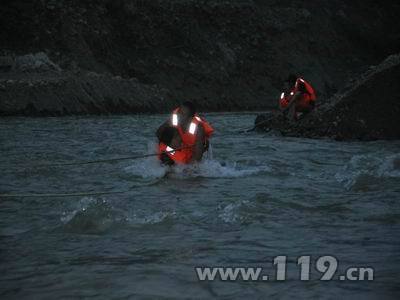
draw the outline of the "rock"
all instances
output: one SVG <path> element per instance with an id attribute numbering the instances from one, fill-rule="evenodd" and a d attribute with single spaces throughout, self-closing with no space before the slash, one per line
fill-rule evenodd
<path id="1" fill-rule="evenodd" d="M 166 110 L 172 109 L 177 103 L 165 101 L 166 90 L 134 81 L 108 75 L 97 74 L 93 77 L 93 73 L 79 76 L 73 73 L 63 73 L 57 76 L 50 74 L 43 75 L 39 78 L 26 80 L 7 80 L 3 90 L 0 84 L 0 90 L 7 91 L 0 94 L 0 116 L 18 115 L 39 116 L 56 116 L 70 114 L 124 114 L 136 112 L 157 112 L 161 109 Z"/>

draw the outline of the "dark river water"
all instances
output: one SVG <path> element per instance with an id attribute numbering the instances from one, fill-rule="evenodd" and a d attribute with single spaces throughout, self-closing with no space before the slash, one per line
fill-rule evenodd
<path id="1" fill-rule="evenodd" d="M 400 291 L 400 142 L 341 142 L 280 137 L 272 134 L 238 133 L 240 129 L 251 127 L 256 114 L 208 114 L 208 121 L 215 127 L 216 133 L 212 141 L 212 152 L 200 166 L 169 170 L 160 166 L 154 157 L 100 164 L 45 167 L 48 163 L 94 160 L 153 153 L 155 145 L 154 131 L 167 115 L 48 118 L 0 118 L 0 149 L 1 157 L 0 194 L 32 194 L 122 192 L 113 194 L 78 196 L 0 197 L 0 299 L 66 299 L 70 298 L 135 299 L 204 299 L 209 298 L 232 299 L 348 299 L 399 299 Z M 262 267 L 272 280 L 198 281 L 195 266 L 210 267 Z M 322 256 L 334 256 L 339 264 L 331 281 L 319 281 L 323 273 L 316 269 L 316 260 Z M 348 267 L 374 268 L 374 281 L 338 280 Z M 301 281 L 297 257 L 311 255 L 310 280 Z M 278 282 L 274 277 L 277 268 L 272 262 L 276 256 L 287 256 L 285 280 Z"/>

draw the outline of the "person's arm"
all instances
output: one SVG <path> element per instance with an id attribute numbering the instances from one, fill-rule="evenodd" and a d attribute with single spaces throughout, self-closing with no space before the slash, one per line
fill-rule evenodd
<path id="1" fill-rule="evenodd" d="M 157 129 L 156 134 L 157 137 L 160 142 L 160 140 L 163 130 L 167 127 L 170 126 L 170 121 L 168 120 L 166 121 Z"/>
<path id="2" fill-rule="evenodd" d="M 193 151 L 192 162 L 196 161 L 200 161 L 202 158 L 204 150 L 203 142 L 205 137 L 203 128 L 199 123 L 197 131 L 198 130 L 196 138 L 196 142 L 195 142 Z"/>

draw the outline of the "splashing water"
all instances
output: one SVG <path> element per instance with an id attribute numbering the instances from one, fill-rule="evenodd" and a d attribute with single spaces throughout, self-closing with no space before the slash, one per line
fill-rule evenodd
<path id="1" fill-rule="evenodd" d="M 217 160 L 213 159 L 213 152 L 211 144 L 208 151 L 204 155 L 203 160 L 199 163 L 184 165 L 175 165 L 171 167 L 162 165 L 156 157 L 152 157 L 136 161 L 129 166 L 124 168 L 125 171 L 133 175 L 146 179 L 154 179 L 161 178 L 167 175 L 173 178 L 194 178 L 198 177 L 211 178 L 233 178 L 249 176 L 258 174 L 258 173 L 270 171 L 269 166 L 256 166 L 252 167 L 240 166 L 235 162 L 232 163 L 228 162 L 220 162 Z M 154 143 L 149 142 L 147 153 L 153 153 L 155 147 Z"/>
<path id="2" fill-rule="evenodd" d="M 168 220 L 168 219 L 172 219 L 176 217 L 176 212 L 174 211 L 159 211 L 154 213 L 146 214 L 133 214 L 127 218 L 127 219 L 130 224 L 137 225 L 152 225 L 162 223 Z"/>
<path id="3" fill-rule="evenodd" d="M 249 201 L 245 200 L 243 201 L 239 201 L 235 203 L 231 203 L 226 205 L 226 206 L 221 207 L 221 211 L 218 216 L 223 222 L 227 223 L 232 224 L 243 221 L 243 216 L 241 216 L 241 208 L 249 203 Z"/>
<path id="4" fill-rule="evenodd" d="M 81 198 L 74 208 L 68 211 L 64 211 L 60 219 L 64 225 L 64 230 L 67 232 L 71 232 L 85 234 L 100 234 L 104 233 L 108 230 L 119 225 L 152 225 L 161 223 L 169 219 L 173 219 L 176 215 L 175 211 L 170 211 L 166 210 L 150 212 L 146 211 L 147 210 L 140 211 L 128 209 L 122 210 L 115 207 L 105 199 L 98 199 L 91 197 Z"/>
<path id="5" fill-rule="evenodd" d="M 164 177 L 167 173 L 169 169 L 167 166 L 162 165 L 156 157 L 152 157 L 148 158 L 135 161 L 132 165 L 124 168 L 126 172 L 135 176 L 140 177 L 146 179 L 156 179 Z"/>
<path id="6" fill-rule="evenodd" d="M 271 169 L 267 166 L 249 167 L 239 167 L 237 163 L 222 163 L 216 160 L 205 158 L 199 164 L 182 165 L 178 165 L 170 167 L 164 166 L 155 158 L 150 158 L 135 162 L 124 170 L 133 175 L 147 179 L 152 179 L 161 178 L 167 175 L 173 178 L 193 178 L 197 177 L 214 178 L 234 178 L 255 175 L 259 173 L 268 171 Z"/>
<path id="7" fill-rule="evenodd" d="M 146 159 L 135 160 L 130 166 L 123 168 L 126 172 L 135 176 L 140 177 L 146 179 L 156 179 L 164 177 L 168 171 L 168 167 L 161 164 L 156 156 L 145 158 Z M 156 153 L 157 149 L 156 143 L 148 140 L 147 145 L 147 154 L 151 154 Z"/>
<path id="8" fill-rule="evenodd" d="M 203 159 L 200 163 L 192 165 L 182 166 L 183 165 L 173 167 L 170 176 L 177 178 L 199 177 L 210 178 L 233 178 L 244 177 L 253 175 L 270 170 L 270 168 L 266 167 L 239 167 L 237 163 L 222 163 L 216 160 L 208 159 Z"/>
<path id="9" fill-rule="evenodd" d="M 340 182 L 344 184 L 347 189 L 356 189 L 369 188 L 373 185 L 378 185 L 387 179 L 393 178 L 394 179 L 400 177 L 400 154 L 387 155 L 378 152 L 374 154 L 360 155 L 356 155 L 351 158 L 348 164 L 343 167 L 343 169 L 335 174 L 335 178 Z"/>
<path id="10" fill-rule="evenodd" d="M 103 199 L 98 199 L 90 197 L 84 197 L 79 202 L 76 209 L 75 209 L 70 212 L 64 212 L 61 220 L 64 224 L 65 231 L 70 232 L 92 234 L 96 234 L 104 232 L 120 223 L 124 223 L 126 219 L 122 211 L 115 209 L 110 203 Z"/>

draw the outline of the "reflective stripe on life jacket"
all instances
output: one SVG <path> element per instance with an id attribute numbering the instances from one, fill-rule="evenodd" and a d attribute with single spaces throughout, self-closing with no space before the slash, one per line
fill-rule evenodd
<path id="1" fill-rule="evenodd" d="M 167 154 L 174 155 L 175 154 L 175 150 L 172 148 L 168 146 L 166 146 L 165 152 L 166 150 Z"/>
<path id="2" fill-rule="evenodd" d="M 174 111 L 172 115 L 172 119 L 171 122 L 172 120 L 172 125 L 174 126 L 178 126 L 179 122 L 178 121 L 178 114 Z"/>
<path id="3" fill-rule="evenodd" d="M 279 102 L 280 108 L 283 109 L 287 107 L 289 103 L 290 99 L 291 98 L 287 96 L 285 92 L 282 92 L 281 95 Z"/>
<path id="4" fill-rule="evenodd" d="M 299 102 L 301 106 L 307 106 L 311 104 L 311 102 L 317 101 L 316 100 L 316 94 L 314 90 L 310 84 L 302 78 L 298 78 L 294 86 L 288 95 L 284 92 L 281 93 L 281 95 L 279 103 L 281 108 L 283 109 L 287 107 L 288 106 L 293 95 L 299 91 L 299 87 L 300 83 L 304 84 L 306 91 L 305 93 L 302 93 L 302 97 Z"/>
<path id="5" fill-rule="evenodd" d="M 191 121 L 189 125 L 188 131 L 184 131 L 182 127 L 179 123 L 179 108 L 176 108 L 173 112 L 171 117 L 171 121 L 172 125 L 178 129 L 180 135 L 182 140 L 185 145 L 194 145 L 195 141 L 196 141 L 197 131 L 198 126 L 200 125 L 204 128 L 205 139 L 209 139 L 211 136 L 214 130 L 209 123 L 197 115 L 194 116 Z"/>
<path id="6" fill-rule="evenodd" d="M 298 78 L 296 81 L 296 83 L 294 89 L 293 88 L 292 92 L 295 93 L 298 91 L 300 83 L 304 84 L 304 85 L 306 89 L 306 93 L 302 95 L 306 96 L 308 101 L 315 101 L 317 97 L 316 98 L 316 94 L 312 86 L 306 81 L 302 78 Z"/>
<path id="7" fill-rule="evenodd" d="M 173 111 L 171 121 L 172 125 L 177 129 L 182 140 L 183 145 L 186 146 L 193 146 L 195 143 L 197 134 L 197 130 L 199 122 L 195 117 L 193 117 L 189 125 L 189 127 L 187 131 L 183 130 L 183 129 L 179 121 L 179 108 L 178 108 Z"/>
<path id="8" fill-rule="evenodd" d="M 176 163 L 179 164 L 186 164 L 190 162 L 191 157 L 190 152 L 186 151 L 187 149 L 176 150 L 169 146 L 163 143 L 159 143 L 158 150 L 158 155 L 159 159 L 161 159 L 161 155 L 164 153 L 172 160 Z"/>
<path id="9" fill-rule="evenodd" d="M 207 139 L 211 138 L 212 133 L 213 135 L 214 130 L 210 124 L 203 118 L 202 118 L 197 115 L 195 115 L 195 117 L 199 122 L 199 124 L 201 124 L 204 130 L 205 138 Z"/>

